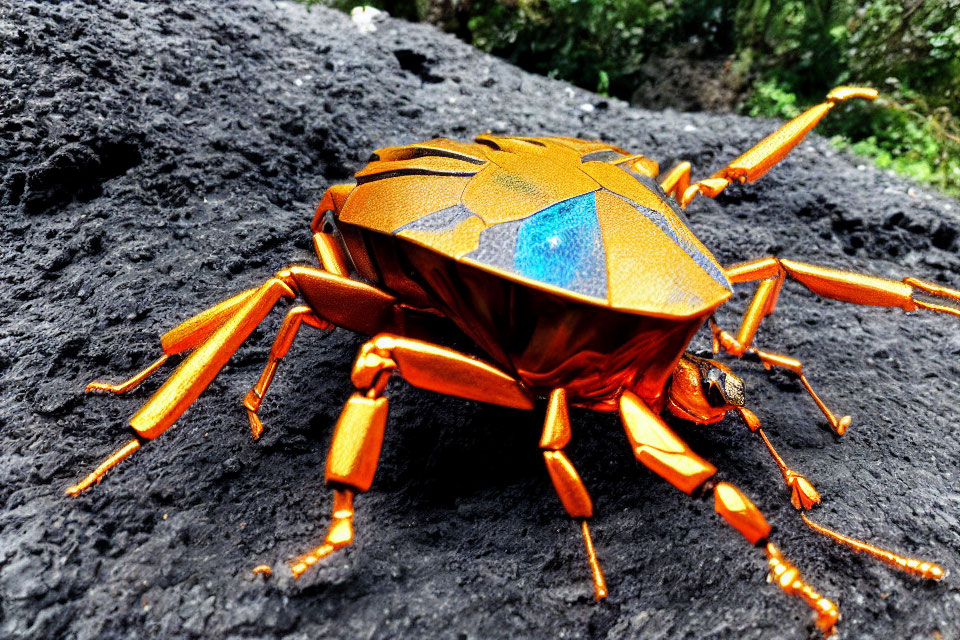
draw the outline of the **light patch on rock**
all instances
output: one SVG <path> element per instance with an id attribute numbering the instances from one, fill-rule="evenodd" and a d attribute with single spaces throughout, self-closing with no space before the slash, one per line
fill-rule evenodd
<path id="1" fill-rule="evenodd" d="M 361 33 L 374 33 L 377 29 L 373 22 L 375 18 L 383 12 L 371 6 L 359 6 L 353 8 L 350 13 L 351 19 Z"/>

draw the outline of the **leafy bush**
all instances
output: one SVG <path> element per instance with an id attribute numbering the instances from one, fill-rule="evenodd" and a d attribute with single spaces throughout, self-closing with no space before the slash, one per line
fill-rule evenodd
<path id="1" fill-rule="evenodd" d="M 438 23 L 484 50 L 499 55 L 528 70 L 570 81 L 588 89 L 629 99 L 644 76 L 644 63 L 655 58 L 728 59 L 727 72 L 738 78 L 744 90 L 738 109 L 752 116 L 794 117 L 839 84 L 863 84 L 880 89 L 882 98 L 870 106 L 839 110 L 821 127 L 836 143 L 873 158 L 875 162 L 960 196 L 960 4 L 958 0 L 304 0 L 309 3 L 320 2 L 348 11 L 354 6 L 371 4 L 396 16 Z"/>
<path id="2" fill-rule="evenodd" d="M 960 196 L 960 128 L 956 119 L 960 105 L 960 0 L 916 0 L 909 5 L 891 0 L 872 0 L 860 3 L 819 1 L 772 17 L 765 16 L 764 42 L 742 40 L 736 55 L 755 59 L 752 70 L 756 78 L 742 110 L 751 115 L 793 117 L 803 107 L 818 101 L 829 86 L 846 83 L 864 83 L 879 88 L 882 97 L 869 107 L 846 110 L 824 122 L 821 129 L 838 145 L 870 157 L 879 165 L 934 185 L 948 193 Z M 751 4 L 771 7 L 769 0 L 759 0 Z M 760 22 L 761 16 L 754 15 L 748 23 Z M 811 62 L 823 58 L 828 51 L 827 62 Z M 816 35 L 807 31 L 815 26 Z"/>

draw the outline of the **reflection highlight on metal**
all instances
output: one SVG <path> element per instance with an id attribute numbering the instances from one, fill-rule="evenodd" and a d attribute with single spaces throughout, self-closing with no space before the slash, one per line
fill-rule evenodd
<path id="1" fill-rule="evenodd" d="M 765 547 L 770 568 L 769 581 L 776 583 L 785 593 L 799 597 L 816 613 L 816 626 L 827 636 L 834 634 L 834 628 L 839 618 L 839 611 L 835 603 L 822 596 L 803 580 L 798 569 L 784 558 L 777 547 L 769 542 Z"/>
<path id="2" fill-rule="evenodd" d="M 252 572 L 253 574 L 262 576 L 265 580 L 269 578 L 272 574 L 272 569 L 270 566 L 263 564 L 253 567 Z"/>
<path id="3" fill-rule="evenodd" d="M 771 256 L 723 268 L 688 227 L 682 211 L 696 196 L 715 197 L 732 183 L 757 180 L 789 153 L 830 109 L 846 99 L 877 97 L 874 90 L 841 86 L 826 101 L 789 122 L 709 178 L 690 182 L 691 163 L 682 162 L 656 182 L 658 163 L 608 144 L 561 137 L 528 138 L 480 135 L 473 144 L 441 139 L 378 150 L 353 185 L 335 185 L 326 191 L 311 226 L 318 266 L 288 266 L 258 287 L 239 294 L 186 320 L 161 338 L 162 356 L 121 384 L 90 383 L 87 392 L 128 393 L 172 359 L 185 354 L 178 368 L 129 421 L 137 436 L 67 491 L 75 497 L 100 481 L 107 472 L 176 422 L 272 309 L 283 300 L 298 300 L 287 312 L 260 377 L 242 400 L 254 440 L 264 432 L 260 411 L 276 373 L 303 326 L 330 332 L 336 326 L 371 336 L 360 348 L 349 377 L 355 388 L 337 420 L 326 461 L 325 480 L 332 493 L 332 520 L 321 545 L 290 563 L 295 578 L 354 539 L 354 497 L 373 485 L 386 429 L 391 427 L 387 382 L 395 377 L 424 390 L 527 411 L 547 401 L 539 448 L 562 509 L 580 528 L 597 601 L 609 593 L 587 521 L 595 515 L 592 499 L 566 448 L 573 441 L 570 406 L 618 414 L 636 461 L 689 496 L 713 499 L 716 513 L 751 544 L 765 548 L 773 581 L 814 608 L 818 628 L 831 634 L 839 615 L 836 605 L 813 590 L 770 540 L 771 528 L 758 507 L 735 484 L 717 479 L 717 468 L 688 445 L 665 420 L 665 416 L 707 426 L 732 413 L 759 436 L 781 474 L 793 504 L 800 512 L 814 508 L 822 498 L 809 480 L 786 465 L 748 404 L 743 383 L 726 364 L 685 352 L 694 334 L 709 323 L 715 353 L 749 358 L 796 375 L 834 433 L 841 436 L 851 424 L 850 416 L 837 417 L 814 391 L 799 359 L 758 349 L 753 342 L 762 320 L 775 311 L 782 285 L 792 279 L 820 297 L 855 304 L 927 310 L 960 316 L 960 292 L 910 277 L 896 281 Z M 801 516 L 817 533 L 911 574 L 935 580 L 945 575 L 937 564 L 908 558 L 824 528 Z M 755 292 L 735 334 L 723 330 L 713 316 L 740 283 L 757 283 Z M 482 358 L 433 343 L 438 330 L 456 335 Z M 272 569 L 260 564 L 253 573 L 268 578 Z"/>
<path id="4" fill-rule="evenodd" d="M 92 472 L 77 484 L 70 487 L 66 491 L 67 494 L 74 497 L 78 496 L 83 492 L 95 484 L 98 484 L 108 471 L 140 449 L 140 443 L 138 440 L 132 440 L 126 444 L 105 460 Z"/>
<path id="5" fill-rule="evenodd" d="M 926 579 L 939 580 L 944 577 L 945 571 L 937 564 L 922 560 L 907 558 L 870 544 L 830 530 L 811 521 L 805 514 L 801 512 L 801 518 L 813 530 L 857 551 L 862 552 L 869 556 L 903 571 Z"/>

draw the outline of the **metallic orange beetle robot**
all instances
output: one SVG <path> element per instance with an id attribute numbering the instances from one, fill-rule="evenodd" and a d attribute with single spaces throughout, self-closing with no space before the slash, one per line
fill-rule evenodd
<path id="1" fill-rule="evenodd" d="M 656 162 L 604 143 L 557 137 L 531 138 L 482 135 L 470 144 L 441 139 L 377 151 L 372 162 L 356 174 L 356 185 L 336 185 L 326 192 L 311 226 L 320 266 L 290 266 L 262 284 L 194 316 L 162 337 L 163 356 L 123 384 L 91 383 L 86 390 L 122 393 L 135 388 L 173 355 L 193 351 L 130 421 L 136 436 L 67 493 L 76 496 L 100 480 L 109 469 L 170 427 L 213 379 L 235 351 L 281 298 L 300 298 L 305 303 L 288 311 L 261 377 L 244 399 L 254 439 L 264 429 L 257 414 L 277 367 L 303 323 L 324 330 L 337 326 L 375 336 L 362 346 L 350 376 L 356 388 L 338 419 L 326 464 L 326 481 L 333 491 L 333 519 L 323 544 L 292 562 L 295 577 L 353 539 L 353 497 L 371 487 L 388 417 L 387 381 L 395 373 L 414 386 L 467 399 L 531 410 L 537 397 L 549 400 L 540 444 L 549 475 L 566 510 L 581 527 L 597 599 L 608 593 L 587 524 L 594 508 L 587 490 L 564 450 L 571 438 L 568 405 L 619 413 L 635 458 L 689 496 L 714 496 L 716 511 L 751 543 L 765 549 L 775 583 L 813 607 L 821 631 L 830 634 L 839 616 L 836 605 L 809 586 L 769 539 L 771 529 L 755 505 L 734 484 L 716 481 L 717 468 L 693 451 L 661 418 L 663 412 L 700 424 L 714 423 L 733 410 L 761 438 L 779 467 L 794 504 L 810 527 L 834 540 L 921 577 L 938 580 L 944 573 L 938 565 L 905 557 L 822 528 L 803 515 L 821 499 L 812 484 L 782 461 L 745 402 L 743 384 L 725 364 L 684 353 L 694 334 L 709 321 L 715 349 L 794 372 L 839 436 L 848 428 L 850 417 L 836 418 L 813 391 L 798 360 L 751 346 L 760 321 L 774 310 L 784 280 L 795 279 L 819 296 L 856 304 L 932 310 L 960 316 L 960 292 L 910 278 L 894 281 L 769 256 L 723 269 L 685 224 L 681 210 L 698 194 L 714 197 L 732 182 L 755 181 L 784 157 L 835 104 L 850 98 L 876 98 L 874 90 L 842 86 L 711 177 L 691 184 L 689 163 L 681 163 L 658 182 Z M 760 283 L 735 336 L 714 323 L 713 312 L 731 297 L 733 283 Z M 436 321 L 452 323 L 490 357 L 488 363 L 423 339 Z"/>

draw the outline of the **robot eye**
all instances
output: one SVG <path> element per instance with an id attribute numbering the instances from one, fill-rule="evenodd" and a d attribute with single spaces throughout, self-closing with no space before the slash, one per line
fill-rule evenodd
<path id="1" fill-rule="evenodd" d="M 702 381 L 703 389 L 708 402 L 713 407 L 722 407 L 728 404 L 724 396 L 723 389 L 723 385 L 726 377 L 724 373 L 715 369 L 711 369 Z"/>
<path id="2" fill-rule="evenodd" d="M 743 383 L 740 379 L 714 367 L 702 378 L 703 390 L 708 402 L 712 407 L 737 406 L 743 406 L 745 402 Z"/>

